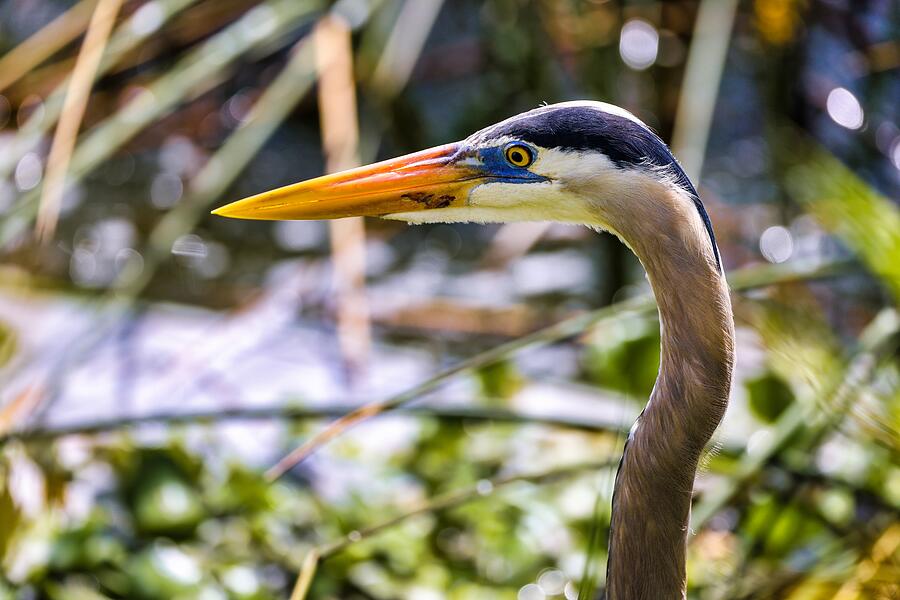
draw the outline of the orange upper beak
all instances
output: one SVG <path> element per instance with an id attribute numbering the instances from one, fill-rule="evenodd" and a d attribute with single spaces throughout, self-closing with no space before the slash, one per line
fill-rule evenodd
<path id="1" fill-rule="evenodd" d="M 461 144 L 453 143 L 374 164 L 320 177 L 259 194 L 227 205 L 212 211 L 216 215 L 235 218 L 269 220 L 303 220 L 328 219 L 355 216 L 374 216 L 464 205 L 469 192 L 484 176 L 484 172 L 476 168 L 450 162 Z"/>

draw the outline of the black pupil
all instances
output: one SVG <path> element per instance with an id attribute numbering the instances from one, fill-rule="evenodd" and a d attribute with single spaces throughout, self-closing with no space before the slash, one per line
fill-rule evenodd
<path id="1" fill-rule="evenodd" d="M 515 163 L 520 163 L 525 162 L 525 158 L 523 153 L 522 152 L 518 150 L 514 150 L 511 155 L 512 157 L 512 161 Z"/>

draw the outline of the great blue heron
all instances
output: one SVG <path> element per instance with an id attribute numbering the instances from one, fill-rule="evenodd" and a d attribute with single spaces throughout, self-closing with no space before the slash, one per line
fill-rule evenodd
<path id="1" fill-rule="evenodd" d="M 464 140 L 390 160 L 280 188 L 221 207 L 214 214 L 245 219 L 325 219 L 364 215 L 407 221 L 411 223 L 546 221 L 577 223 L 616 234 L 637 256 L 645 268 L 658 305 L 661 327 L 661 360 L 657 381 L 647 405 L 630 430 L 614 486 L 606 593 L 613 600 L 685 598 L 686 591 L 686 550 L 693 484 L 699 458 L 726 410 L 732 374 L 734 330 L 730 298 L 709 218 L 691 182 L 660 138 L 628 111 L 600 102 L 569 102 L 540 107 L 483 129 Z"/>

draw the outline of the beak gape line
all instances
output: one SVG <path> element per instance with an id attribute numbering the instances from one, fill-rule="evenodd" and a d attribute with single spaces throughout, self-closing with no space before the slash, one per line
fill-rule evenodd
<path id="1" fill-rule="evenodd" d="M 377 216 L 465 205 L 469 191 L 487 176 L 484 171 L 469 164 L 462 164 L 453 160 L 460 148 L 459 142 L 441 146 L 374 164 L 320 177 L 259 194 L 227 205 L 213 211 L 217 215 L 234 218 L 268 220 L 305 220 L 328 219 L 356 216 Z"/>

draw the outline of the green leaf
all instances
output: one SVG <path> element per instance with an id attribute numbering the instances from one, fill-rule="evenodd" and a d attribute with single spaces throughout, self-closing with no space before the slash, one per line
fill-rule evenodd
<path id="1" fill-rule="evenodd" d="M 476 371 L 476 376 L 485 397 L 489 399 L 500 400 L 509 398 L 522 387 L 522 378 L 518 373 L 512 361 L 504 360 L 482 367 Z"/>
<path id="2" fill-rule="evenodd" d="M 900 211 L 895 204 L 875 191 L 833 156 L 810 142 L 804 161 L 789 169 L 786 182 L 790 191 L 824 227 L 848 244 L 894 296 L 894 300 L 900 300 Z M 803 136 L 791 136 L 797 143 L 802 145 Z"/>
<path id="3" fill-rule="evenodd" d="M 658 333 L 654 327 L 642 327 L 635 331 L 624 331 L 614 339 L 605 339 L 602 344 L 592 345 L 588 350 L 585 360 L 585 368 L 590 380 L 602 386 L 629 394 L 643 401 L 649 396 L 653 388 L 658 371 L 660 350 Z"/>
<path id="4" fill-rule="evenodd" d="M 749 405 L 754 414 L 765 422 L 774 423 L 783 412 L 794 400 L 793 392 L 787 383 L 775 373 L 767 372 L 756 378 L 746 380 L 744 384 L 749 396 Z"/>

